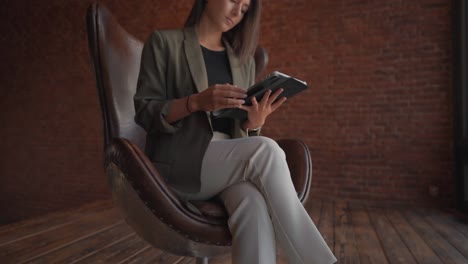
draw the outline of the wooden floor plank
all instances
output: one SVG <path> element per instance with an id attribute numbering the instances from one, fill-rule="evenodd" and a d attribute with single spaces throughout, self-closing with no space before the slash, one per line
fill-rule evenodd
<path id="1" fill-rule="evenodd" d="M 162 251 L 156 250 L 153 249 L 150 245 L 146 245 L 145 247 L 139 250 L 133 254 L 118 262 L 115 263 L 120 264 L 130 264 L 128 263 L 136 264 L 150 258 L 152 259 L 161 254 L 162 254 Z"/>
<path id="2" fill-rule="evenodd" d="M 229 253 L 228 255 L 213 257 L 214 258 L 210 258 L 209 263 L 212 264 L 227 264 L 231 263 L 231 256 Z M 276 264 L 286 264 L 288 263 L 287 258 L 285 255 L 286 254 L 280 251 L 282 251 L 281 248 L 277 248 Z"/>
<path id="3" fill-rule="evenodd" d="M 416 261 L 407 247 L 400 237 L 398 233 L 393 226 L 386 216 L 384 210 L 376 208 L 368 209 L 368 214 L 371 222 L 382 244 L 383 249 L 388 260 L 392 264 L 416 264 Z"/>
<path id="4" fill-rule="evenodd" d="M 433 250 L 441 260 L 444 263 L 451 263 L 464 264 L 468 263 L 468 260 L 455 248 L 448 242 L 423 219 L 423 218 L 416 214 L 411 210 L 404 210 L 403 214 L 407 220 L 415 230 L 425 241 Z"/>
<path id="5" fill-rule="evenodd" d="M 179 262 L 176 264 L 194 264 L 196 263 L 196 259 L 192 257 L 186 257 L 184 258 Z M 209 263 L 211 264 L 211 262 Z"/>
<path id="6" fill-rule="evenodd" d="M 99 251 L 94 252 L 94 254 L 90 255 L 69 264 L 78 263 L 76 264 L 99 263 L 117 263 L 128 258 L 132 256 L 136 253 L 149 246 L 144 240 L 134 233 L 131 234 L 131 235 L 119 240 L 107 247 Z"/>
<path id="7" fill-rule="evenodd" d="M 287 258 L 283 256 L 277 256 L 276 259 L 276 264 L 288 264 Z M 229 261 L 228 263 L 230 263 Z"/>
<path id="8" fill-rule="evenodd" d="M 387 209 L 385 213 L 388 218 L 399 234 L 402 239 L 413 255 L 416 259 L 418 263 L 431 264 L 442 264 L 442 262 L 439 258 L 434 252 L 416 232 L 401 214 L 397 209 L 393 209 L 389 210 Z"/>
<path id="9" fill-rule="evenodd" d="M 99 201 L 84 205 L 77 208 L 67 209 L 68 210 L 48 214 L 6 225 L 0 227 L 0 247 L 5 244 L 29 237 L 78 221 L 80 218 L 90 214 L 98 214 L 104 210 L 110 209 L 114 207 L 112 200 L 106 200 L 102 201 Z"/>
<path id="10" fill-rule="evenodd" d="M 453 246 L 468 259 L 468 237 L 467 237 L 453 226 L 447 221 L 443 217 L 439 217 L 435 216 L 439 213 L 434 213 L 426 212 L 426 210 L 418 209 L 417 212 L 420 215 L 436 230 Z"/>
<path id="11" fill-rule="evenodd" d="M 286 264 L 288 263 L 286 254 L 285 252 L 279 243 L 279 241 L 276 241 L 276 264 Z"/>
<path id="12" fill-rule="evenodd" d="M 226 254 L 228 255 L 219 256 L 211 258 L 210 257 L 209 264 L 222 264 L 231 263 L 231 254 Z"/>
<path id="13" fill-rule="evenodd" d="M 335 210 L 333 201 L 324 201 L 322 204 L 322 208 L 320 216 L 320 220 L 317 226 L 319 230 L 330 249 L 334 249 L 334 212 Z"/>
<path id="14" fill-rule="evenodd" d="M 308 202 L 305 207 L 310 216 L 314 223 L 318 226 L 318 225 L 320 221 L 320 215 L 322 208 L 322 200 L 320 199 L 315 199 L 308 201 Z"/>
<path id="15" fill-rule="evenodd" d="M 140 261 L 134 263 L 137 264 L 146 264 L 144 263 L 152 264 L 156 263 L 167 264 L 176 264 L 185 258 L 182 256 L 178 256 L 163 252 L 164 253 L 160 254 L 153 258 L 143 259 Z"/>
<path id="16" fill-rule="evenodd" d="M 156 263 L 167 263 L 167 264 L 176 262 L 181 260 L 183 257 L 170 254 L 149 246 L 148 248 L 129 259 L 121 263 L 131 264 L 135 264 Z"/>
<path id="17" fill-rule="evenodd" d="M 335 243 L 334 252 L 335 256 L 338 260 L 338 263 L 345 264 L 345 263 L 356 264 L 360 264 L 359 255 L 356 246 L 355 236 L 352 224 L 350 220 L 350 215 L 349 208 L 347 202 L 339 201 L 335 203 Z"/>
<path id="18" fill-rule="evenodd" d="M 0 258 L 6 262 L 10 262 L 19 263 L 25 260 L 29 259 L 46 252 L 50 252 L 58 248 L 66 246 L 68 244 L 106 228 L 121 220 L 120 215 L 116 209 L 114 208 L 104 211 L 97 215 L 88 215 L 69 225 L 63 226 L 51 231 L 46 232 L 11 243 L 6 244 L 0 247 Z"/>
<path id="19" fill-rule="evenodd" d="M 468 237 L 468 216 L 462 216 L 457 213 L 458 214 L 455 214 L 451 212 L 442 211 L 438 210 L 438 211 L 435 215 L 438 217 L 442 218 L 448 223 L 455 228 L 460 232 L 466 237 Z"/>
<path id="20" fill-rule="evenodd" d="M 382 264 L 388 263 L 388 262 L 380 242 L 370 222 L 369 217 L 365 208 L 360 204 L 352 202 L 354 203 L 349 203 L 349 206 L 351 214 L 351 219 L 355 236 L 356 244 L 360 259 L 360 263 L 366 263 L 373 264 L 377 263 Z"/>
<path id="21" fill-rule="evenodd" d="M 401 209 L 393 207 L 380 207 L 377 203 L 370 207 L 363 202 L 349 202 L 341 200 L 326 200 L 314 199 L 305 206 L 309 214 L 338 259 L 338 263 L 420 263 L 429 264 L 452 263 L 468 263 L 466 255 L 468 251 L 468 221 L 464 218 L 449 212 L 437 210 Z M 0 227 L 0 233 L 4 242 L 0 247 L 0 263 L 62 263 L 72 264 L 79 263 L 150 263 L 195 264 L 195 258 L 172 255 L 152 247 L 123 223 L 119 213 L 111 203 L 101 203 L 75 210 L 47 215 L 40 219 L 34 219 L 6 226 Z M 226 255 L 210 259 L 211 264 L 231 264 L 231 255 Z M 278 247 L 277 264 L 287 264 L 287 259 Z M 46 224 L 50 220 L 50 227 Z"/>
<path id="22" fill-rule="evenodd" d="M 127 236 L 133 232 L 123 220 L 116 223 L 113 227 L 89 237 L 79 240 L 68 246 L 54 251 L 39 257 L 35 257 L 34 259 L 26 260 L 26 262 L 37 263 L 43 263 L 68 264 L 90 255 L 115 241 Z"/>

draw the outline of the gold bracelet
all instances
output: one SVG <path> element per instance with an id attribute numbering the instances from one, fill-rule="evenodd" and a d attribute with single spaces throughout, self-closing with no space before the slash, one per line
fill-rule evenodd
<path id="1" fill-rule="evenodd" d="M 193 95 L 189 95 L 187 98 L 186 103 L 186 108 L 189 113 L 193 113 L 190 109 L 190 97 Z"/>

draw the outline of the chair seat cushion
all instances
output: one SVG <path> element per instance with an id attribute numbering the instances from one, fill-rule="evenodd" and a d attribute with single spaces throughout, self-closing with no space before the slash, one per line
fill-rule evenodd
<path id="1" fill-rule="evenodd" d="M 221 218 L 228 218 L 228 215 L 226 210 L 224 206 L 221 201 L 217 200 L 210 200 L 206 201 L 189 201 L 188 203 L 194 206 L 197 209 L 192 208 L 192 206 L 188 205 L 189 208 L 199 214 L 210 217 Z"/>

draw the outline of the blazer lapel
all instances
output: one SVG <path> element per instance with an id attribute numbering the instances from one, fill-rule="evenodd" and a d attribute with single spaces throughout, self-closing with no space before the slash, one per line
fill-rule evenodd
<path id="1" fill-rule="evenodd" d="M 184 47 L 187 60 L 190 69 L 191 75 L 197 90 L 199 93 L 203 91 L 208 88 L 208 80 L 206 68 L 203 56 L 199 42 L 197 37 L 196 32 L 194 27 L 184 28 L 184 33 L 185 37 L 184 42 Z M 212 131 L 213 129 L 209 112 L 205 112 L 207 117 L 208 122 Z"/>
<path id="2" fill-rule="evenodd" d="M 234 85 L 247 89 L 249 87 L 242 87 L 243 85 L 241 71 L 240 66 L 240 62 L 238 58 L 235 54 L 229 43 L 224 39 L 223 40 L 224 44 L 226 48 L 229 60 L 233 82 Z"/>
<path id="3" fill-rule="evenodd" d="M 208 88 L 208 84 L 206 68 L 201 50 L 194 27 L 184 28 L 184 33 L 185 37 L 184 42 L 184 47 L 186 56 L 192 77 L 198 92 L 201 92 L 207 88 Z"/>

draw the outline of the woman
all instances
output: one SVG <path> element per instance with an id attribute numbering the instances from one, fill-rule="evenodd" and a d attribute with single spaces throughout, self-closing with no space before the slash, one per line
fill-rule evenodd
<path id="1" fill-rule="evenodd" d="M 259 0 L 196 0 L 185 29 L 157 31 L 150 36 L 143 49 L 137 92 L 134 98 L 136 112 L 135 121 L 147 131 L 146 152 L 167 182 L 183 199 L 202 200 L 218 196 L 223 202 L 229 214 L 228 224 L 233 238 L 232 263 L 275 263 L 275 238 L 284 248 L 290 263 L 334 263 L 336 260 L 297 197 L 283 151 L 273 140 L 259 136 L 260 128 L 265 122 L 266 118 L 284 102 L 285 98 L 278 98 L 281 90 L 273 94 L 268 93 L 258 102 L 253 99 L 252 106 L 244 106 L 245 89 L 254 83 L 255 65 L 251 55 L 256 48 L 261 4 Z M 248 112 L 248 120 L 213 119 L 209 112 L 230 107 L 240 108 Z"/>

